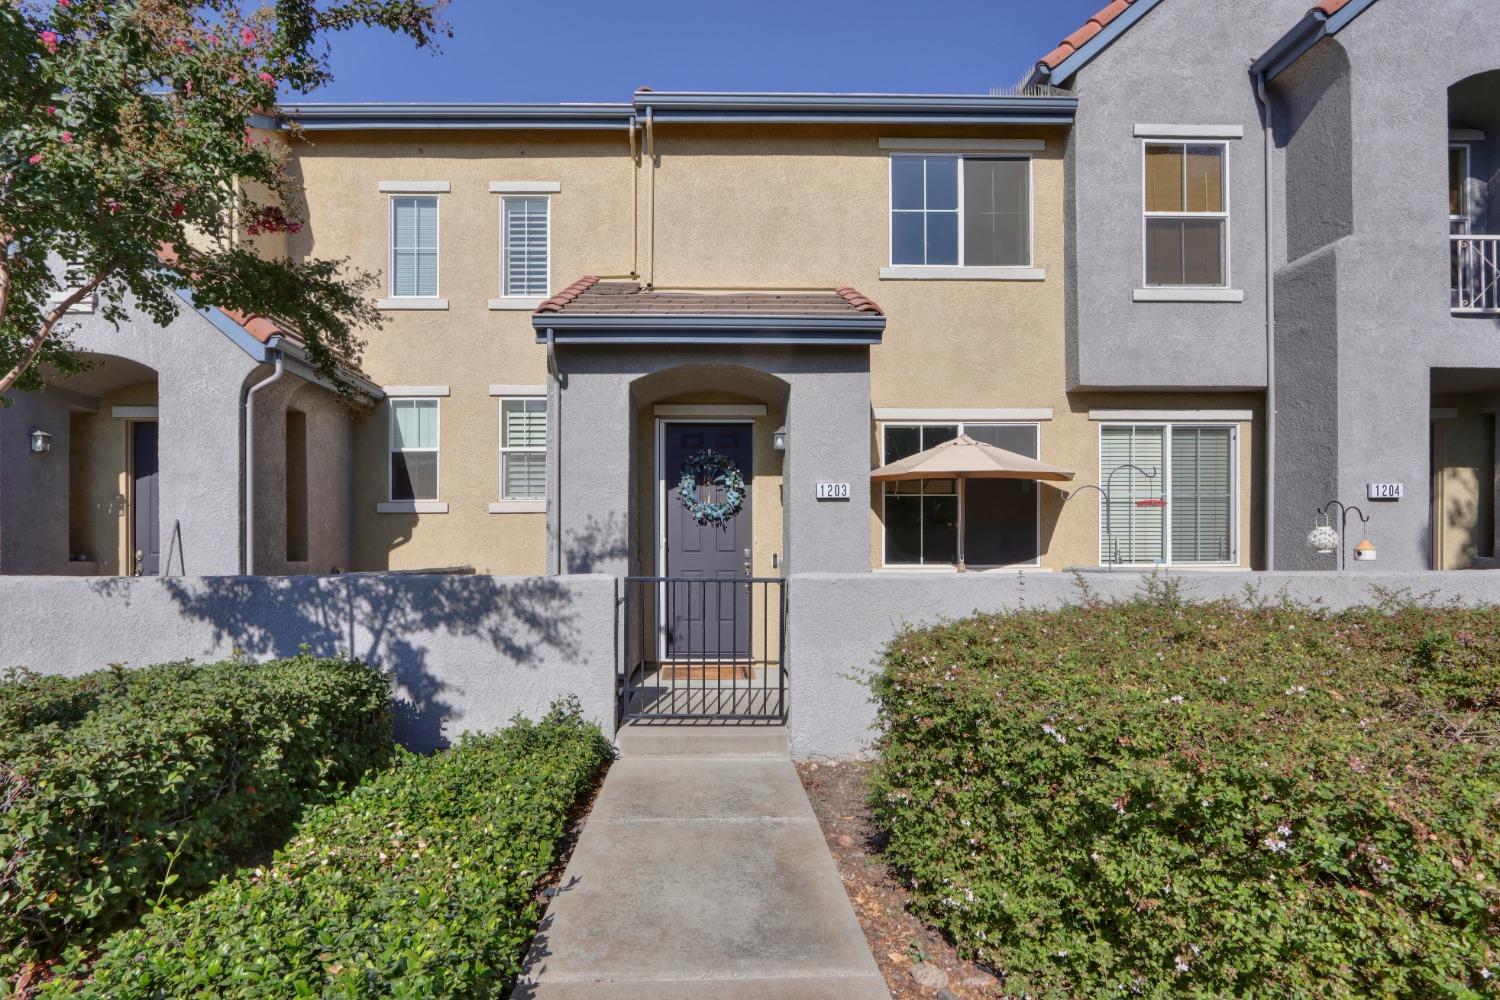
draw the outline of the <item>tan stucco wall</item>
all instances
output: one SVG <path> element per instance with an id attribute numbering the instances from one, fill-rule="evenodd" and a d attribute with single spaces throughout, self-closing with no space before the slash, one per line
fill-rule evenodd
<path id="1" fill-rule="evenodd" d="M 291 242 L 292 252 L 350 256 L 355 266 L 385 272 L 388 198 L 377 190 L 381 180 L 447 181 L 453 190 L 440 196 L 440 297 L 449 300 L 446 311 L 389 312 L 384 329 L 369 332 L 364 368 L 378 384 L 447 386 L 441 405 L 441 496 L 446 514 L 376 514 L 375 505 L 386 497 L 388 410 L 384 405 L 355 423 L 353 568 L 468 565 L 482 572 L 539 573 L 545 565 L 545 517 L 541 514 L 488 514 L 498 481 L 498 404 L 486 391 L 490 383 L 540 385 L 546 381 L 545 352 L 533 342 L 529 313 L 490 311 L 486 300 L 498 295 L 499 196 L 487 190 L 493 180 L 557 181 L 562 191 L 552 196 L 552 290 L 584 274 L 626 276 L 636 260 L 642 277 L 660 288 L 825 288 L 851 284 L 878 301 L 889 318 L 884 344 L 871 350 L 871 406 L 913 408 L 1052 408 L 1055 417 L 1041 426 L 1042 459 L 1076 469 L 1080 485 L 1097 479 L 1097 424 L 1087 419 L 1089 407 L 1259 409 L 1258 397 L 1130 395 L 1070 398 L 1064 389 L 1063 128 L 702 127 L 658 124 L 651 155 L 634 171 L 625 135 L 388 133 L 371 137 L 314 134 L 297 159 L 313 222 Z M 888 152 L 880 148 L 881 137 L 1044 140 L 1045 148 L 1033 153 L 1033 265 L 1046 270 L 1045 281 L 883 281 L 879 269 L 888 262 Z M 1043 487 L 1043 568 L 1098 562 L 1097 501 L 1085 495 L 1062 509 L 1057 491 Z M 1249 425 L 1240 427 L 1240 561 L 1247 566 L 1260 547 L 1252 485 L 1260 443 Z M 878 494 L 871 513 L 871 565 L 879 566 L 882 540 Z M 759 524 L 768 504 L 757 504 L 757 542 L 772 535 Z M 638 255 L 632 241 L 632 196 L 639 219 Z M 637 446 L 654 455 L 646 419 Z"/>

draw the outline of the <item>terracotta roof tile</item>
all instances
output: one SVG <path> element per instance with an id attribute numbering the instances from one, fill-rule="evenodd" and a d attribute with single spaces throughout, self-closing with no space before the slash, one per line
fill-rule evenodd
<path id="1" fill-rule="evenodd" d="M 574 283 L 539 306 L 536 313 L 624 314 L 735 315 L 844 315 L 851 313 L 883 314 L 876 303 L 851 286 L 825 291 L 759 292 L 690 292 L 666 290 L 644 290 L 638 282 L 616 281 L 601 282 L 597 277 L 589 276 Z"/>
<path id="2" fill-rule="evenodd" d="M 1314 6 L 1312 10 L 1321 12 L 1326 15 L 1330 16 L 1336 13 L 1348 3 L 1348 0 L 1324 0 Z"/>
<path id="3" fill-rule="evenodd" d="M 1064 38 L 1059 46 L 1043 57 L 1040 62 L 1049 69 L 1055 69 L 1097 35 L 1102 30 L 1128 9 L 1135 0 L 1112 0 L 1109 4 L 1090 17 L 1084 24 Z"/>

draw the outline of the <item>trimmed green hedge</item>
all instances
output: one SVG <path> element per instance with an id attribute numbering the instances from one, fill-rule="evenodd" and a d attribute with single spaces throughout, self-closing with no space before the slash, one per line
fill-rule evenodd
<path id="1" fill-rule="evenodd" d="M 1160 592 L 1153 599 L 1052 612 L 985 615 L 902 634 L 891 643 L 874 686 L 885 728 L 872 783 L 873 808 L 922 915 L 1003 976 L 1007 995 L 1045 997 L 1106 996 L 1494 996 L 1500 976 L 1500 610 L 1402 608 L 1329 614 L 1288 607 L 1191 606 Z"/>
<path id="2" fill-rule="evenodd" d="M 494 735 L 466 738 L 453 750 L 426 758 L 402 753 L 402 762 L 337 801 L 314 809 L 268 867 L 223 880 L 207 893 L 187 903 L 170 904 L 106 943 L 81 994 L 100 997 L 502 997 L 513 983 L 540 915 L 536 888 L 554 862 L 569 814 L 593 787 L 612 751 L 597 726 L 580 721 L 575 706 L 557 708 L 539 724 L 521 720 Z M 48 996 L 68 994 L 73 984 L 54 982 Z"/>
<path id="3" fill-rule="evenodd" d="M 392 748 L 388 678 L 355 661 L 300 656 L 270 663 L 171 664 L 131 670 L 117 668 L 72 679 L 13 672 L 0 679 L 0 960 L 9 965 L 57 957 L 71 944 L 86 944 L 135 919 L 159 898 L 200 891 L 222 873 L 281 842 L 306 804 L 326 797 L 387 760 Z"/>

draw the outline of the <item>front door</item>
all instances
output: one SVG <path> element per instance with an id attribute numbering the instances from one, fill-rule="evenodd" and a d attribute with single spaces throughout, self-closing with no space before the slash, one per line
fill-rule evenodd
<path id="1" fill-rule="evenodd" d="M 671 423 L 663 423 L 662 478 L 664 502 L 664 577 L 662 619 L 665 656 L 674 659 L 745 659 L 751 650 L 750 585 L 741 581 L 750 576 L 752 544 L 751 527 L 752 425 L 748 423 Z M 734 498 L 724 481 L 734 482 L 736 472 L 745 485 L 742 495 Z M 685 498 L 682 487 L 685 473 L 694 481 Z"/>
<path id="2" fill-rule="evenodd" d="M 133 565 L 130 570 L 137 575 L 157 575 L 159 571 L 159 500 L 158 423 L 142 421 L 131 423 L 131 436 Z"/>

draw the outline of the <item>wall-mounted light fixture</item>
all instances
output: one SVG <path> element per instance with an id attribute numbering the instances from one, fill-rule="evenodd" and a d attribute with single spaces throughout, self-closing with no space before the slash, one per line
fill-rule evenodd
<path id="1" fill-rule="evenodd" d="M 30 433 L 30 450 L 34 453 L 45 453 L 50 451 L 51 447 L 51 434 L 39 428 L 33 428 Z"/>
<path id="2" fill-rule="evenodd" d="M 773 431 L 773 449 L 779 452 L 785 452 L 787 449 L 787 431 L 784 425 Z"/>

